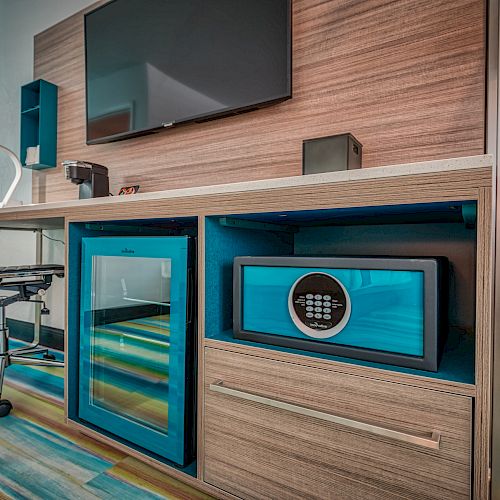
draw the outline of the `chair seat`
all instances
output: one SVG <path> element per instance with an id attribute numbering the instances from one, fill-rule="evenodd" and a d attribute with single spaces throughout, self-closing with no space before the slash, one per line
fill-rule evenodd
<path id="1" fill-rule="evenodd" d="M 12 266 L 0 267 L 0 280 L 7 278 L 30 277 L 44 275 L 55 275 L 59 277 L 64 276 L 64 266 L 55 264 L 44 264 L 42 265 L 34 265 Z"/>

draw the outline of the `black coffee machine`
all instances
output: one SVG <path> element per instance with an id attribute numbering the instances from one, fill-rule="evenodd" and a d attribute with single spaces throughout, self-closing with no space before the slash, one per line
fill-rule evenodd
<path id="1" fill-rule="evenodd" d="M 79 199 L 85 199 L 109 196 L 109 185 L 108 168 L 98 164 L 82 161 L 69 160 L 63 162 L 66 178 L 76 185 L 79 185 Z"/>

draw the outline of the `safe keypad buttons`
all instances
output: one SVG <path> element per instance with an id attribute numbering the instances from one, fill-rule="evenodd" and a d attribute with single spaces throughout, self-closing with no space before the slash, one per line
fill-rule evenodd
<path id="1" fill-rule="evenodd" d="M 296 281 L 290 291 L 289 306 L 291 317 L 298 328 L 307 335 L 314 337 L 328 338 L 340 332 L 347 322 L 350 311 L 350 300 L 344 286 L 335 278 L 325 273 L 309 273 Z"/>

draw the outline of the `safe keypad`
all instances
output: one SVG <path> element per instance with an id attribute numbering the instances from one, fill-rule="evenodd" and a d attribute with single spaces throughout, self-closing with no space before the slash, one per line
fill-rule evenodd
<path id="1" fill-rule="evenodd" d="M 301 329 L 300 323 L 317 331 L 326 331 L 333 328 L 340 323 L 346 312 L 346 303 L 347 299 L 343 289 L 339 282 L 332 276 L 322 273 L 311 273 L 306 275 L 296 283 L 292 292 L 292 304 L 294 312 L 299 321 L 298 327 Z"/>

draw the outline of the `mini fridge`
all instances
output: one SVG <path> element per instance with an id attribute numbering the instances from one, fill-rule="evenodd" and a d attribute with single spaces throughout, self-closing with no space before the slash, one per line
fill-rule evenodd
<path id="1" fill-rule="evenodd" d="M 105 237 L 83 238 L 82 243 L 79 385 L 78 417 L 84 421 L 125 443 L 183 466 L 188 464 L 194 456 L 195 368 L 195 303 L 194 240 L 188 237 Z"/>

